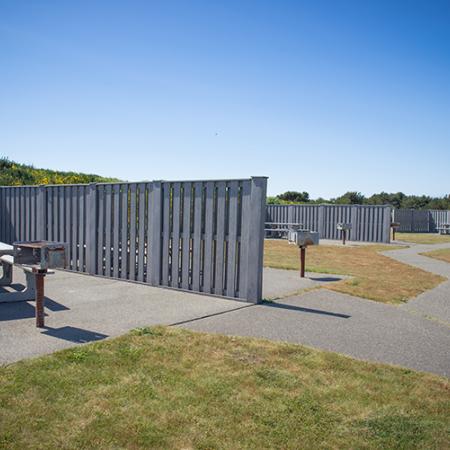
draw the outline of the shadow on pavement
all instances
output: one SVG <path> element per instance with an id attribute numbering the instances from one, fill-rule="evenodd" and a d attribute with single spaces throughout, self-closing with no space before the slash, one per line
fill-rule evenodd
<path id="1" fill-rule="evenodd" d="M 20 302 L 2 303 L 0 305 L 0 321 L 7 321 L 14 320 L 31 318 L 35 317 L 35 311 L 34 302 L 29 303 L 28 301 L 18 301 Z M 54 312 L 59 311 L 64 311 L 71 309 L 64 305 L 57 302 L 49 298 L 45 297 L 45 307 Z"/>
<path id="2" fill-rule="evenodd" d="M 54 328 L 46 327 L 46 331 L 41 334 L 43 334 L 66 340 L 71 342 L 78 343 L 85 343 L 104 339 L 108 337 L 108 335 L 75 327 L 67 326 L 59 328 Z"/>
<path id="3" fill-rule="evenodd" d="M 261 305 L 268 307 L 275 308 L 291 310 L 300 312 L 331 316 L 334 317 L 343 318 L 347 319 L 351 317 L 350 315 L 321 310 L 314 309 L 301 307 L 297 306 L 280 303 L 272 302 L 274 303 L 262 303 Z"/>
<path id="4" fill-rule="evenodd" d="M 343 278 L 335 277 L 310 277 L 309 279 L 313 281 L 324 282 L 332 282 L 341 281 L 342 279 Z"/>

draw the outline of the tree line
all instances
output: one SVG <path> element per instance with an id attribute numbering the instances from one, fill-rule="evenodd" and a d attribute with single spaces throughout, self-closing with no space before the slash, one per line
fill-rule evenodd
<path id="1" fill-rule="evenodd" d="M 391 205 L 396 208 L 429 209 L 446 210 L 450 210 L 450 194 L 442 197 L 433 197 L 425 195 L 407 195 L 401 192 L 393 193 L 382 192 L 366 197 L 362 193 L 355 191 L 350 191 L 338 197 L 329 199 L 319 198 L 315 199 L 311 199 L 308 192 L 288 191 L 273 197 L 268 197 L 269 204 L 346 204 L 373 205 Z"/>

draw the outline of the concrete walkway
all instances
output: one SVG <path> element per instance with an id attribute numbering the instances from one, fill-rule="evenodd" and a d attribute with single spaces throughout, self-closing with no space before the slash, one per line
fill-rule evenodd
<path id="1" fill-rule="evenodd" d="M 446 281 L 434 289 L 427 291 L 399 307 L 414 313 L 419 313 L 428 318 L 436 320 L 450 325 L 450 281 Z M 439 249 L 450 249 L 450 244 L 434 244 L 432 245 L 413 245 L 408 248 L 390 251 L 383 253 L 387 256 L 422 269 L 445 277 L 450 279 L 450 264 L 445 262 L 419 254 Z"/>
<path id="2" fill-rule="evenodd" d="M 194 330 L 234 335 L 259 337 L 308 345 L 349 355 L 360 359 L 390 363 L 450 377 L 450 327 L 447 323 L 450 286 L 447 282 L 400 307 L 393 306 L 321 289 L 310 289 L 341 279 L 330 275 L 308 274 L 310 278 L 300 279 L 295 271 L 264 269 L 264 298 L 276 300 L 256 306 L 236 301 L 152 287 L 145 285 L 87 276 L 66 272 L 58 272 L 46 282 L 47 307 L 46 330 L 34 328 L 34 302 L 24 302 L 13 304 L 0 304 L 0 364 L 40 355 L 71 346 L 122 334 L 133 328 L 157 324 L 180 326 Z M 450 264 L 421 256 L 417 253 L 447 246 L 433 245 L 386 252 L 388 256 L 446 276 L 450 276 Z M 16 270 L 16 280 L 20 283 L 22 275 Z"/>
<path id="3" fill-rule="evenodd" d="M 245 308 L 250 305 L 244 302 L 153 287 L 146 285 L 60 271 L 54 275 L 46 277 L 45 286 L 46 330 L 37 329 L 34 324 L 34 302 L 0 303 L 0 364 L 40 355 L 76 345 L 122 334 L 134 328 L 155 325 L 172 325 L 216 315 L 237 309 Z M 281 298 L 310 288 L 341 279 L 327 275 L 314 274 L 311 278 L 300 279 L 295 272 L 269 269 L 265 273 L 265 290 L 266 298 Z M 18 288 L 25 283 L 23 271 L 14 268 L 14 280 Z"/>
<path id="4" fill-rule="evenodd" d="M 158 324 L 168 325 L 243 307 L 245 303 L 218 298 L 185 293 L 172 290 L 155 288 L 150 286 L 66 272 L 59 271 L 54 275 L 46 277 L 46 330 L 35 328 L 34 309 L 34 302 L 4 303 L 0 305 L 0 364 L 40 355 L 79 344 L 122 334 L 134 328 Z M 14 278 L 19 283 L 24 283 L 22 272 L 15 269 Z"/>
<path id="5" fill-rule="evenodd" d="M 258 305 L 241 310 L 184 324 L 183 327 L 198 331 L 211 332 L 229 335 L 250 336 L 302 344 L 345 354 L 359 359 L 389 363 L 423 371 L 427 371 L 450 377 L 450 328 L 439 323 L 405 311 L 401 308 L 322 289 L 291 297 L 272 303 Z"/>
<path id="6" fill-rule="evenodd" d="M 232 335 L 253 336 L 308 345 L 349 355 L 360 359 L 390 363 L 418 370 L 431 372 L 450 377 L 450 280 L 399 307 L 350 296 L 326 290 L 318 290 L 276 301 L 275 303 L 254 306 L 249 309 L 231 312 L 220 317 L 206 318 L 183 326 L 194 330 Z M 415 245 L 406 249 L 384 252 L 385 255 L 401 261 L 450 278 L 450 264 L 419 255 L 420 253 L 440 248 L 450 248 L 449 244 L 441 245 Z"/>

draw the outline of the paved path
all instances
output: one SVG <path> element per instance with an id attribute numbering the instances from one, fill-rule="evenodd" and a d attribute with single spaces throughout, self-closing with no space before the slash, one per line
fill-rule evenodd
<path id="1" fill-rule="evenodd" d="M 61 349 L 88 342 L 122 334 L 134 328 L 158 324 L 167 325 L 243 307 L 244 303 L 230 300 L 187 293 L 172 290 L 156 288 L 146 285 L 126 282 L 66 272 L 57 271 L 55 275 L 46 277 L 46 329 L 42 330 L 34 326 L 34 302 L 0 303 L 0 364 L 49 353 Z M 14 270 L 14 281 L 24 283 L 22 271 Z"/>
<path id="2" fill-rule="evenodd" d="M 55 275 L 46 277 L 45 287 L 46 301 L 46 330 L 37 329 L 34 324 L 34 302 L 0 303 L 0 364 L 49 353 L 61 349 L 88 342 L 122 334 L 136 327 L 155 325 L 171 325 L 199 319 L 203 317 L 220 314 L 228 311 L 249 307 L 248 303 L 220 298 L 152 287 L 147 285 L 127 282 L 66 272 L 57 271 Z M 266 298 L 281 298 L 303 290 L 330 282 L 340 278 L 327 275 L 314 274 L 312 278 L 300 279 L 295 272 L 272 269 L 266 269 L 265 274 L 265 290 Z M 25 283 L 23 271 L 14 268 L 14 279 L 16 283 Z"/>
<path id="3" fill-rule="evenodd" d="M 427 291 L 399 307 L 414 313 L 418 313 L 430 318 L 446 323 L 450 326 L 450 281 L 446 281 L 434 289 Z M 419 254 L 434 250 L 441 249 L 450 248 L 450 244 L 434 244 L 432 245 L 414 245 L 408 248 L 385 252 L 385 255 L 400 261 L 420 268 L 424 270 L 450 278 L 450 264 L 439 260 L 421 255 Z"/>
<path id="4" fill-rule="evenodd" d="M 233 335 L 253 336 L 308 345 L 345 354 L 362 359 L 390 363 L 450 377 L 450 322 L 449 318 L 450 282 L 445 282 L 436 288 L 423 294 L 400 307 L 380 303 L 326 290 L 318 290 L 280 300 L 274 303 L 254 306 L 248 309 L 228 313 L 218 317 L 206 318 L 182 326 L 195 330 Z M 450 247 L 447 243 L 443 245 L 415 246 L 407 249 L 385 252 L 388 256 L 444 276 L 450 277 L 450 264 L 425 257 L 417 254 L 434 249 Z"/>
<path id="5" fill-rule="evenodd" d="M 13 304 L 0 304 L 0 364 L 43 354 L 82 343 L 118 335 L 136 327 L 156 324 L 175 325 L 197 330 L 235 335 L 260 337 L 308 345 L 349 355 L 360 359 L 391 363 L 450 377 L 450 327 L 444 323 L 448 313 L 449 285 L 445 283 L 401 307 L 391 306 L 322 289 L 308 290 L 333 281 L 334 276 L 311 274 L 310 278 L 301 280 L 294 271 L 265 269 L 265 298 L 276 298 L 276 302 L 252 306 L 241 302 L 151 287 L 150 286 L 64 272 L 60 272 L 46 281 L 47 307 L 46 329 L 42 331 L 34 327 L 34 307 L 32 301 Z M 416 254 L 443 246 L 416 246 L 411 249 L 388 251 L 387 255 L 449 277 L 449 265 Z M 20 281 L 21 274 L 16 271 L 16 280 Z"/>

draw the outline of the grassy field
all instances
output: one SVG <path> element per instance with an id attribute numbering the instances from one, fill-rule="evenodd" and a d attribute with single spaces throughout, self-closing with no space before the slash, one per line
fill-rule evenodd
<path id="1" fill-rule="evenodd" d="M 325 288 L 386 303 L 401 303 L 443 282 L 445 278 L 402 263 L 382 255 L 378 252 L 395 248 L 391 246 L 373 245 L 349 247 L 321 245 L 307 248 L 307 271 L 347 275 L 351 275 L 353 278 L 335 283 L 328 284 Z M 299 269 L 299 251 L 297 247 L 289 244 L 284 240 L 266 240 L 264 265 L 268 267 L 287 269 Z"/>
<path id="2" fill-rule="evenodd" d="M 139 330 L 119 338 L 99 342 L 0 368 L 0 447 L 11 449 L 53 448 L 66 449 L 152 448 L 171 449 L 353 448 L 448 449 L 450 398 L 448 379 L 379 364 L 361 362 L 340 355 L 299 346 L 253 339 L 218 336 L 160 327 Z"/>
<path id="3" fill-rule="evenodd" d="M 450 263 L 450 249 L 437 249 L 439 250 L 435 250 L 428 252 L 421 253 L 422 255 L 440 260 Z"/>
<path id="4" fill-rule="evenodd" d="M 425 233 L 406 233 L 396 232 L 396 240 L 420 244 L 431 244 L 446 243 L 450 243 L 450 235 L 445 235 Z"/>

